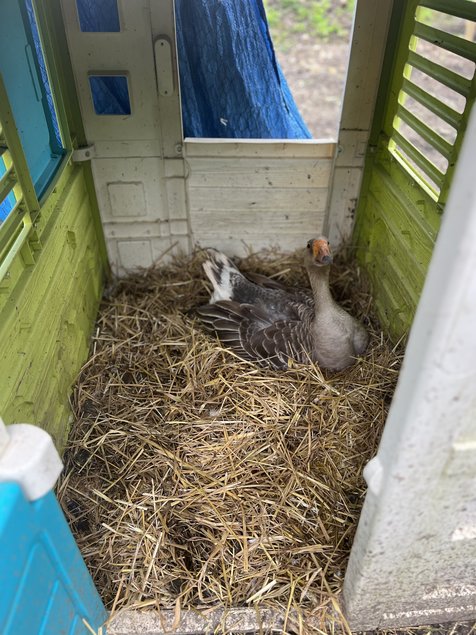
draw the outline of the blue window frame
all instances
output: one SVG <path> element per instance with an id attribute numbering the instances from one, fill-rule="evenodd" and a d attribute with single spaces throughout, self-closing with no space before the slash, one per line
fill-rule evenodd
<path id="1" fill-rule="evenodd" d="M 37 196 L 41 197 L 50 183 L 65 153 L 60 133 L 39 34 L 33 7 L 32 0 L 10 0 L 2 5 L 2 14 L 0 22 L 0 68 L 25 156 Z M 2 202 L 1 214 L 6 215 L 13 204 L 13 200 Z M 0 160 L 0 171 L 5 170 L 4 162 Z"/>

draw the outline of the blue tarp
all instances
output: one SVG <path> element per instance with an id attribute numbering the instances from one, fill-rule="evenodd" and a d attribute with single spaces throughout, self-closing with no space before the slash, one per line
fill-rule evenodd
<path id="1" fill-rule="evenodd" d="M 262 0 L 176 0 L 177 43 L 178 47 L 184 134 L 190 137 L 244 138 L 312 138 L 298 110 L 276 58 Z"/>

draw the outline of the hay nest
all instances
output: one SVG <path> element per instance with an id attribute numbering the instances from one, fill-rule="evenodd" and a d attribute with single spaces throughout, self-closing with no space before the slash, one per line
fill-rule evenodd
<path id="1" fill-rule="evenodd" d="M 363 466 L 375 453 L 397 378 L 402 353 L 387 342 L 373 317 L 370 297 L 361 284 L 357 267 L 341 259 L 333 269 L 332 288 L 340 303 L 366 321 L 372 335 L 368 353 L 351 368 L 337 374 L 323 373 L 316 367 L 295 367 L 285 372 L 262 369 L 237 358 L 203 333 L 191 310 L 208 299 L 209 291 L 201 267 L 202 251 L 189 258 L 176 259 L 170 266 L 150 269 L 117 282 L 105 297 L 100 310 L 90 358 L 82 370 L 74 392 L 74 421 L 66 457 L 66 470 L 58 493 L 89 569 L 109 608 L 144 606 L 170 607 L 257 606 L 313 612 L 332 606 L 334 594 L 339 593 L 364 494 Z M 299 255 L 266 254 L 241 260 L 240 269 L 262 272 L 291 285 L 307 283 Z"/>

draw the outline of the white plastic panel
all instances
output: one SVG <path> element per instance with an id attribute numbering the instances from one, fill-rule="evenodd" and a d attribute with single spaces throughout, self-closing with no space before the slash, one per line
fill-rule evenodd
<path id="1" fill-rule="evenodd" d="M 190 249 L 189 225 L 185 207 L 184 177 L 176 176 L 164 177 L 164 162 L 160 157 L 148 158 L 94 159 L 93 164 L 93 172 L 96 189 L 110 260 L 114 271 L 121 275 L 128 270 L 149 266 L 165 253 L 177 248 L 186 252 Z"/>
<path id="2" fill-rule="evenodd" d="M 111 217 L 115 219 L 120 218 L 128 218 L 132 217 L 139 218 L 147 217 L 147 209 L 145 193 L 145 184 L 142 182 L 115 182 L 113 181 L 106 184 Z"/>
<path id="3" fill-rule="evenodd" d="M 134 269 L 138 267 L 147 267 L 153 264 L 153 254 L 151 240 L 142 241 L 136 240 L 131 240 L 121 241 L 117 241 L 117 246 L 120 266 L 127 270 Z"/>
<path id="4" fill-rule="evenodd" d="M 476 111 L 473 111 L 465 136 L 433 256 L 406 350 L 405 360 L 377 456 L 366 467 L 365 474 L 369 487 L 353 547 L 344 585 L 344 598 L 351 629 L 357 631 L 391 627 L 476 619 L 475 555 L 476 551 L 476 334 L 476 191 L 474 177 L 476 154 Z"/>
<path id="5" fill-rule="evenodd" d="M 121 21 L 121 31 L 117 33 L 105 32 L 81 32 L 75 0 L 63 0 L 62 4 L 75 78 L 86 135 L 90 143 L 105 140 L 146 140 L 159 137 L 159 119 L 156 82 L 148 0 L 119 1 Z M 89 75 L 111 75 L 120 74 L 127 76 L 132 115 L 116 116 L 95 114 L 89 83 Z M 127 156 L 127 146 L 123 146 L 123 155 Z"/>
<path id="6" fill-rule="evenodd" d="M 184 164 L 181 155 L 181 113 L 176 89 L 177 84 L 172 0 L 158 2 L 146 0 L 119 0 L 120 32 L 81 32 L 75 0 L 62 0 L 68 42 L 86 135 L 89 143 L 94 144 L 92 170 L 111 266 L 116 273 L 122 274 L 131 269 L 149 266 L 165 253 L 172 255 L 176 250 L 188 251 L 190 247 Z M 127 77 L 131 113 L 120 115 L 96 114 L 91 96 L 90 78 L 94 75 Z M 153 40 L 158 46 L 157 60 L 154 51 Z"/>
<path id="7" fill-rule="evenodd" d="M 240 254 L 247 250 L 273 246 L 287 251 L 303 246 L 309 237 L 322 232 L 336 144 L 311 141 L 182 140 L 173 8 L 173 0 L 119 0 L 120 32 L 81 32 L 74 0 L 62 0 L 67 35 L 86 134 L 95 151 L 92 165 L 95 185 L 112 269 L 121 274 L 130 267 L 147 266 L 166 251 L 170 256 L 178 249 L 189 250 L 193 243 L 224 249 L 231 254 Z M 131 109 L 131 115 L 95 115 L 90 93 L 89 78 L 91 74 L 121 75 L 127 78 Z"/>
<path id="8" fill-rule="evenodd" d="M 322 233 L 336 144 L 304 141 L 275 142 L 271 141 L 198 141 L 186 140 L 185 147 L 190 218 L 193 240 L 203 246 L 221 249 L 230 254 L 245 255 L 249 249 L 256 250 L 273 247 L 283 250 L 292 250 L 303 247 L 309 238 Z"/>
<path id="9" fill-rule="evenodd" d="M 106 224 L 110 222 L 126 222 L 129 216 L 135 223 L 139 217 L 143 219 L 161 221 L 168 220 L 168 211 L 165 204 L 163 186 L 163 161 L 158 157 L 153 158 L 125 158 L 105 159 L 99 158 L 93 161 L 93 172 L 102 218 Z"/>

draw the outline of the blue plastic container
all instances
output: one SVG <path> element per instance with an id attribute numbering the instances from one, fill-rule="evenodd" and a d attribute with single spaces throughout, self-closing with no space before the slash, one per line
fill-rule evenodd
<path id="1" fill-rule="evenodd" d="M 99 596 L 53 491 L 33 502 L 27 501 L 18 483 L 0 483 L 0 635 L 92 635 L 83 620 L 96 632 L 107 618 L 107 613 Z"/>

